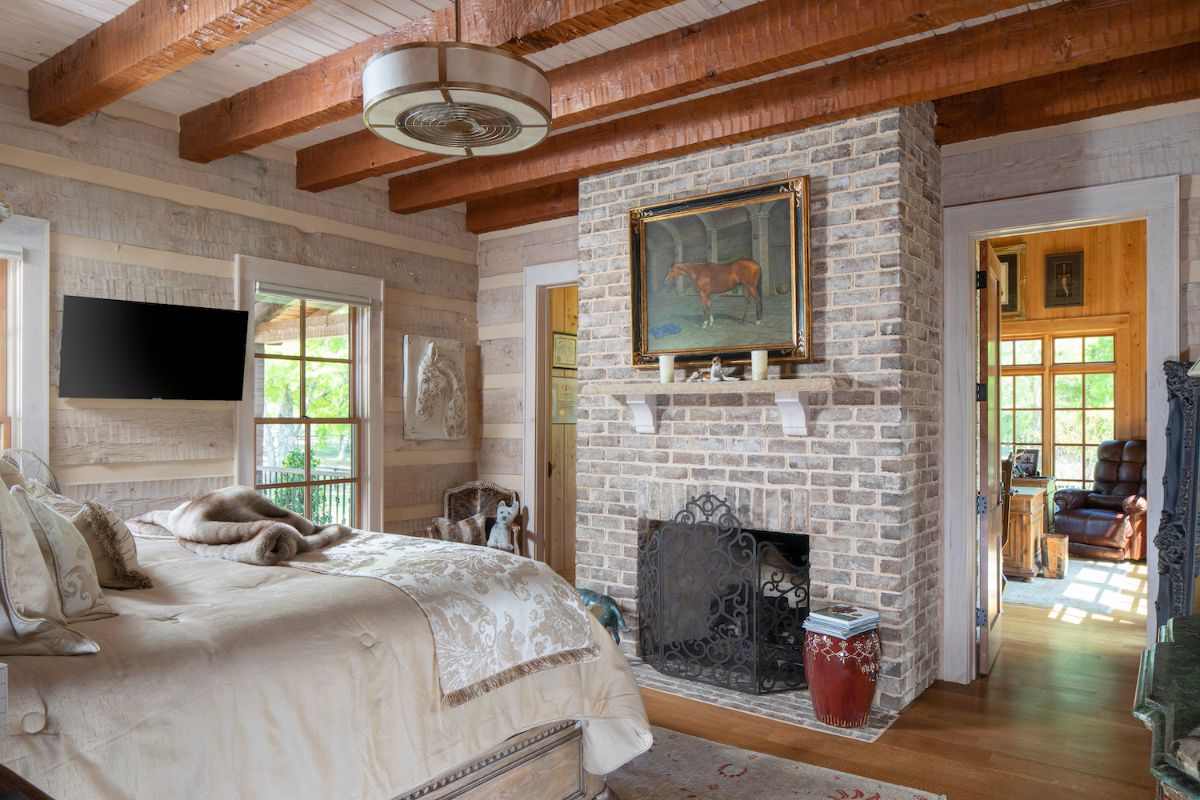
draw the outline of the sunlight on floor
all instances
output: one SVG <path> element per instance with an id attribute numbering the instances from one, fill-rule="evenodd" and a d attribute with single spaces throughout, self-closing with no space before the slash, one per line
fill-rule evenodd
<path id="1" fill-rule="evenodd" d="M 1068 624 L 1079 624 L 1088 619 L 1122 625 L 1140 624 L 1148 612 L 1147 585 L 1147 566 L 1142 563 L 1118 563 L 1086 562 L 1071 574 L 1068 583 L 1062 588 L 1047 615 L 1048 619 Z M 1096 606 L 1104 607 L 1106 611 L 1095 610 Z"/>

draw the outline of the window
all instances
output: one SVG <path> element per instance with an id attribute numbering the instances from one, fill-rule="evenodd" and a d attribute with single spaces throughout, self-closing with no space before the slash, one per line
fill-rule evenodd
<path id="1" fill-rule="evenodd" d="M 355 526 L 360 522 L 360 417 L 357 393 L 358 307 L 347 303 L 258 291 L 254 302 L 255 487 L 271 500 L 320 524 L 338 523 Z"/>
<path id="2" fill-rule="evenodd" d="M 1018 448 L 1039 450 L 1042 473 L 1055 476 L 1062 487 L 1083 487 L 1091 483 L 1098 444 L 1116 435 L 1117 388 L 1116 381 L 1116 335 L 1109 333 L 1064 336 L 1049 334 L 1042 336 L 1005 339 L 1001 345 L 1001 380 L 1000 393 L 1002 453 L 1005 457 Z"/>

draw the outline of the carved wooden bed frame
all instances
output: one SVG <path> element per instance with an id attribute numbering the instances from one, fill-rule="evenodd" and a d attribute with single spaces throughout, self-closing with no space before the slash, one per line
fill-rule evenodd
<path id="1" fill-rule="evenodd" d="M 607 787 L 603 777 L 590 774 L 583 767 L 582 723 L 574 720 L 567 720 L 531 729 L 509 739 L 470 762 L 448 771 L 417 788 L 399 796 L 394 800 L 494 800 L 498 798 L 520 798 L 524 800 L 619 800 Z"/>

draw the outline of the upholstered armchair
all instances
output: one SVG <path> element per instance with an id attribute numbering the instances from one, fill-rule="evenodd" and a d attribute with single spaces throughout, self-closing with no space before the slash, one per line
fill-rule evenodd
<path id="1" fill-rule="evenodd" d="M 521 507 L 519 493 L 488 481 L 473 481 L 449 489 L 444 493 L 443 516 L 453 523 L 469 519 L 480 513 L 485 514 L 486 520 L 483 534 L 485 538 L 495 520 L 497 505 L 502 502 L 506 504 L 515 503 L 518 511 Z M 527 541 L 522 519 L 522 515 L 519 510 L 516 518 L 509 525 L 510 533 L 515 552 L 526 556 Z M 436 523 L 429 526 L 428 533 L 429 538 L 442 538 Z"/>
<path id="2" fill-rule="evenodd" d="M 1146 544 L 1146 442 L 1142 440 L 1108 440 L 1098 446 L 1093 486 L 1089 489 L 1062 489 L 1055 492 L 1054 499 L 1057 509 L 1054 518 L 1055 532 L 1069 536 L 1069 551 L 1071 555 L 1115 561 L 1144 559 Z"/>

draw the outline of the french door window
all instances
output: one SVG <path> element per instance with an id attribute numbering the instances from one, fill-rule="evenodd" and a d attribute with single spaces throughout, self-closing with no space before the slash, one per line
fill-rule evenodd
<path id="1" fill-rule="evenodd" d="M 1061 487 L 1083 487 L 1091 484 L 1098 444 L 1115 436 L 1117 404 L 1115 333 L 1101 332 L 1094 335 L 1047 335 L 1006 339 L 1001 344 L 1001 383 L 1000 390 L 1002 455 L 1006 457 L 1015 450 L 1032 449 L 1039 451 L 1040 472 L 1054 476 Z"/>
<path id="2" fill-rule="evenodd" d="M 359 464 L 361 424 L 357 395 L 358 308 L 350 304 L 291 295 L 259 292 L 255 296 L 254 388 L 255 394 L 255 487 L 275 503 L 296 512 L 319 524 L 337 523 L 354 526 L 360 520 L 361 469 Z"/>

